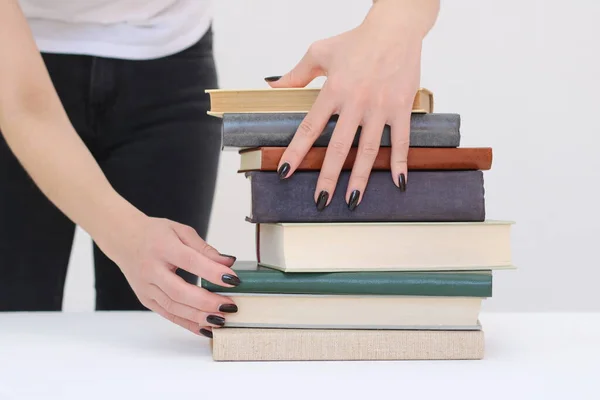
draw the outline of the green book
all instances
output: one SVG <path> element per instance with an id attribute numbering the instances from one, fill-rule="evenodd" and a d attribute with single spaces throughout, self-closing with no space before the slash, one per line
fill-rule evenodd
<path id="1" fill-rule="evenodd" d="M 233 268 L 242 283 L 236 287 L 224 287 L 201 279 L 201 286 L 211 292 L 232 293 L 293 294 L 362 295 L 441 296 L 477 297 L 483 298 L 492 296 L 492 271 L 456 271 L 426 272 L 404 271 L 376 272 L 371 271 L 361 272 L 301 273 L 289 273 L 261 266 L 255 263 L 241 262 L 235 264 Z"/>

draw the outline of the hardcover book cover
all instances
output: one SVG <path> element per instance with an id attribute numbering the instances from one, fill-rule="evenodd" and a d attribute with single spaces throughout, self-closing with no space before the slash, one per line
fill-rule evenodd
<path id="1" fill-rule="evenodd" d="M 245 174 L 250 181 L 251 191 L 251 210 L 247 220 L 254 223 L 283 222 L 426 222 L 463 221 L 483 221 L 485 216 L 484 180 L 482 171 L 409 171 L 407 182 L 407 190 L 403 193 L 393 182 L 389 171 L 372 171 L 367 187 L 360 203 L 354 210 L 350 211 L 345 199 L 346 189 L 349 181 L 350 171 L 342 171 L 335 191 L 328 206 L 322 211 L 317 210 L 314 197 L 319 171 L 297 171 L 287 179 L 281 181 L 275 171 L 250 171 Z"/>
<path id="2" fill-rule="evenodd" d="M 289 145 L 303 118 L 307 114 L 299 113 L 227 113 L 222 116 L 222 148 L 273 147 L 285 147 Z M 410 126 L 410 147 L 425 147 L 454 148 L 460 146 L 460 114 L 455 114 L 435 113 L 431 114 L 412 114 Z M 319 136 L 314 142 L 313 147 L 327 147 L 337 122 L 337 116 L 332 116 Z M 391 147 L 391 133 L 389 125 L 385 125 L 382 134 L 380 145 L 384 147 Z M 352 146 L 358 146 L 362 129 L 358 127 Z"/>
<path id="3" fill-rule="evenodd" d="M 491 148 L 438 148 L 430 147 L 424 148 L 410 147 L 407 156 L 408 171 L 423 170 L 491 170 L 493 154 Z M 259 171 L 276 171 L 279 163 L 287 147 L 258 147 L 239 150 L 240 158 L 240 164 L 238 172 Z M 321 170 L 327 149 L 326 147 L 311 147 L 303 158 L 297 170 L 304 171 L 316 171 Z M 391 147 L 380 147 L 371 170 L 391 170 Z M 342 167 L 343 170 L 351 170 L 356 160 L 358 147 L 351 147 Z"/>
<path id="4" fill-rule="evenodd" d="M 245 268 L 238 270 L 234 263 L 233 268 L 242 283 L 235 287 L 225 287 L 210 282 L 202 278 L 200 284 L 204 288 L 212 292 L 227 293 L 313 294 L 336 295 L 380 295 L 477 297 L 492 297 L 492 271 L 446 271 L 442 272 L 420 271 L 387 271 L 379 272 L 367 271 L 345 272 L 295 273 L 286 273 L 282 271 L 261 266 L 257 263 L 253 263 L 254 268 Z"/>
<path id="5" fill-rule="evenodd" d="M 461 331 L 393 330 L 380 331 L 374 330 L 322 330 L 288 329 L 234 328 L 220 328 L 213 330 L 214 337 L 211 342 L 213 360 L 218 361 L 310 361 L 395 360 L 478 360 L 483 358 L 485 347 L 484 334 L 483 330 Z"/>

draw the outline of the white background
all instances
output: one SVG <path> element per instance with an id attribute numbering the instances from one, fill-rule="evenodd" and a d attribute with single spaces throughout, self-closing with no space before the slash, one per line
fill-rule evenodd
<path id="1" fill-rule="evenodd" d="M 434 91 L 437 112 L 456 112 L 462 115 L 462 146 L 491 146 L 495 152 L 492 170 L 485 173 L 487 218 L 513 220 L 513 259 L 519 270 L 498 272 L 494 276 L 494 296 L 483 305 L 486 311 L 600 311 L 597 289 L 600 278 L 600 267 L 596 252 L 600 237 L 597 187 L 600 183 L 600 162 L 597 155 L 599 130 L 597 113 L 600 63 L 600 3 L 592 1 L 444 0 L 438 21 L 424 43 L 421 85 Z M 215 46 L 221 88 L 265 87 L 263 76 L 283 74 L 297 62 L 311 42 L 352 28 L 362 20 L 370 5 L 370 0 L 236 1 L 215 1 Z M 244 218 L 250 206 L 247 182 L 237 173 L 238 157 L 235 152 L 225 152 L 222 159 L 208 242 L 224 253 L 233 254 L 240 259 L 255 260 L 253 228 Z M 67 279 L 65 311 L 92 310 L 94 305 L 92 259 L 89 236 L 78 230 Z"/>

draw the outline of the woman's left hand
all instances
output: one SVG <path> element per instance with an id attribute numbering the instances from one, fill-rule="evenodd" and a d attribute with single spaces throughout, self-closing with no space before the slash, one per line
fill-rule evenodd
<path id="1" fill-rule="evenodd" d="M 439 1 L 424 1 L 379 0 L 373 6 L 361 25 L 342 34 L 313 43 L 298 64 L 290 71 L 277 80 L 266 78 L 272 88 L 303 87 L 319 76 L 328 76 L 312 108 L 305 117 L 279 162 L 278 169 L 281 178 L 287 178 L 293 173 L 322 131 L 332 115 L 339 115 L 319 176 L 314 196 L 317 209 L 321 210 L 327 206 L 331 200 L 343 165 L 359 127 L 361 132 L 357 155 L 352 170 L 345 196 L 348 207 L 352 210 L 360 204 L 377 154 L 385 124 L 389 125 L 391 132 L 391 178 L 399 190 L 406 191 L 407 177 L 407 158 L 409 145 L 410 123 L 413 101 L 420 84 L 420 65 L 422 40 L 433 24 L 437 16 Z"/>

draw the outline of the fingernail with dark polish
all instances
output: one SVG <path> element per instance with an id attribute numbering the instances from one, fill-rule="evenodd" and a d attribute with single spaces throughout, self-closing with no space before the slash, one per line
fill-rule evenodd
<path id="1" fill-rule="evenodd" d="M 206 319 L 208 323 L 215 325 L 222 326 L 224 326 L 225 322 L 225 319 L 222 317 L 215 315 L 209 315 Z"/>
<path id="2" fill-rule="evenodd" d="M 358 202 L 360 197 L 360 191 L 356 190 L 355 190 L 351 193 L 348 204 L 348 208 L 352 211 L 358 206 Z"/>
<path id="3" fill-rule="evenodd" d="M 203 328 L 201 328 L 199 332 L 203 335 L 209 338 L 213 338 L 213 335 L 211 331 Z"/>
<path id="4" fill-rule="evenodd" d="M 406 191 L 406 180 L 404 172 L 399 175 L 399 187 L 402 192 Z"/>
<path id="5" fill-rule="evenodd" d="M 224 257 L 232 259 L 234 261 L 235 261 L 238 259 L 234 256 L 233 256 L 225 254 L 219 253 L 222 257 Z"/>
<path id="6" fill-rule="evenodd" d="M 287 163 L 282 164 L 278 171 L 278 175 L 280 179 L 284 179 L 287 175 L 290 169 L 290 167 L 289 163 L 285 162 Z"/>
<path id="7" fill-rule="evenodd" d="M 322 211 L 325 207 L 327 205 L 328 197 L 329 199 L 329 194 L 328 192 L 323 190 L 324 191 L 321 191 L 318 197 L 316 205 L 318 211 Z"/>
<path id="8" fill-rule="evenodd" d="M 222 281 L 227 284 L 238 286 L 241 282 L 239 278 L 237 276 L 228 274 L 224 274 L 222 277 Z"/>
<path id="9" fill-rule="evenodd" d="M 219 311 L 222 312 L 231 313 L 235 313 L 239 310 L 238 309 L 237 305 L 233 304 L 223 304 L 219 307 Z"/>
<path id="10" fill-rule="evenodd" d="M 280 76 L 271 76 L 267 77 L 264 77 L 265 81 L 269 82 L 273 82 L 278 80 L 282 77 Z"/>

